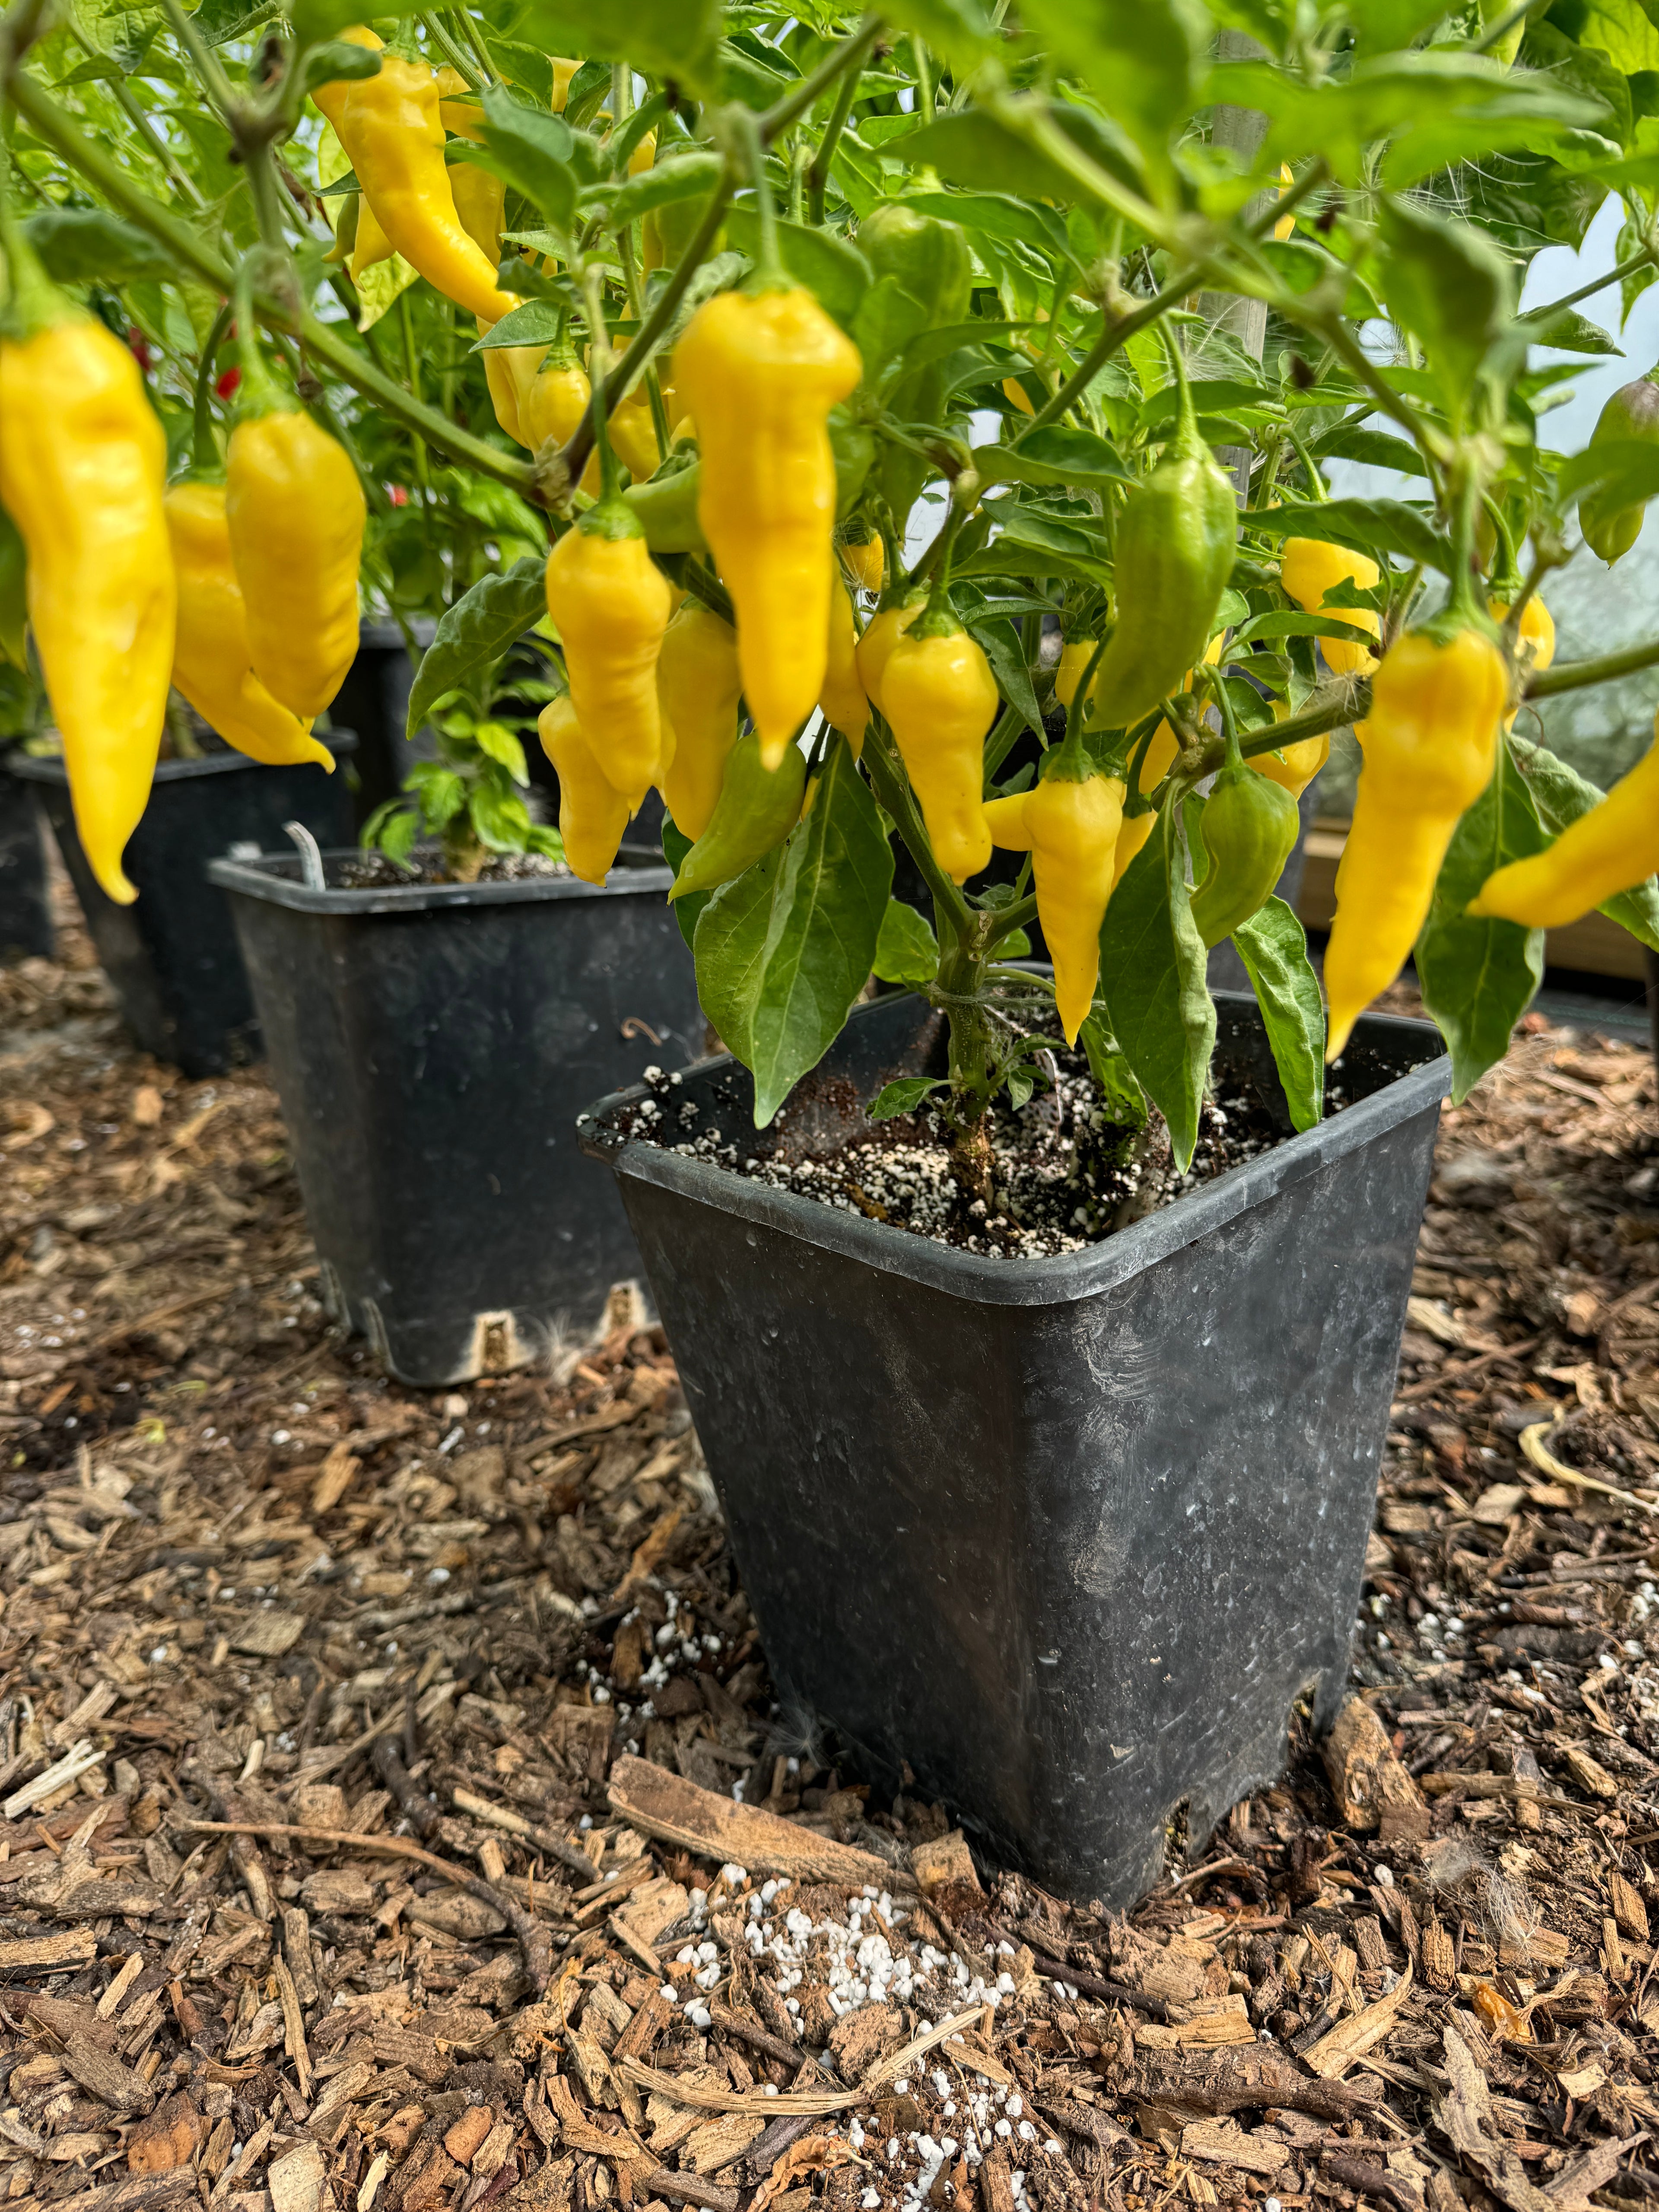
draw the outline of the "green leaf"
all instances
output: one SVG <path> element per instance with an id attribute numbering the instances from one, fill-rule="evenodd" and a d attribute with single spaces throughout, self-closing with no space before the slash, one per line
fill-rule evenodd
<path id="1" fill-rule="evenodd" d="M 1316 1125 L 1322 1117 L 1325 1018 L 1319 982 L 1307 956 L 1305 934 L 1301 921 L 1289 905 L 1274 896 L 1231 935 L 1232 943 L 1246 969 L 1257 1000 L 1294 1127 L 1298 1132 Z"/>
<path id="2" fill-rule="evenodd" d="M 1553 838 L 1599 802 L 1605 793 L 1547 749 L 1511 735 L 1508 744 L 1515 765 L 1524 780 L 1543 826 Z M 1650 878 L 1645 883 L 1609 898 L 1597 909 L 1650 949 L 1659 952 L 1659 878 Z"/>
<path id="3" fill-rule="evenodd" d="M 1170 140 L 1197 105 L 1195 78 L 1209 28 L 1206 13 L 1194 0 L 1023 0 L 1022 18 L 1048 53 L 1110 104 L 1112 113 L 1157 167 L 1168 168 Z"/>
<path id="4" fill-rule="evenodd" d="M 994 444 L 974 448 L 974 463 L 985 483 L 1004 482 L 1097 489 L 1136 480 L 1109 441 L 1091 433 L 1055 423 L 1028 432 L 1013 445 Z"/>
<path id="5" fill-rule="evenodd" d="M 1383 204 L 1379 233 L 1387 253 L 1385 292 L 1393 317 L 1424 342 L 1430 362 L 1449 400 L 1460 407 L 1487 351 L 1502 334 L 1512 314 L 1515 285 L 1510 261 L 1486 235 L 1467 224 L 1452 221 L 1417 203 L 1390 198 Z"/>
<path id="6" fill-rule="evenodd" d="M 837 733 L 830 747 L 814 803 L 783 846 L 714 896 L 696 927 L 694 945 L 700 999 L 709 1021 L 755 1077 L 755 1124 L 767 1127 L 798 1079 L 815 1066 L 837 1036 L 871 972 L 892 879 L 892 853 L 876 803 L 860 777 L 845 740 Z"/>
<path id="7" fill-rule="evenodd" d="M 672 903 L 672 908 L 688 948 L 693 946 L 696 922 L 714 895 L 712 892 L 689 892 Z M 695 842 L 685 836 L 667 812 L 664 813 L 661 832 L 661 843 L 665 860 L 676 875 Z"/>
<path id="8" fill-rule="evenodd" d="M 469 814 L 476 835 L 489 849 L 498 852 L 523 852 L 532 825 L 526 803 L 517 793 L 501 793 L 477 785 L 469 794 Z"/>
<path id="9" fill-rule="evenodd" d="M 413 738 L 437 701 L 499 658 L 546 612 L 544 560 L 532 556 L 520 560 L 505 574 L 483 577 L 441 617 L 431 645 L 423 654 L 409 696 L 405 736 Z"/>
<path id="10" fill-rule="evenodd" d="M 1027 199 L 984 192 L 921 191 L 906 193 L 903 204 L 908 208 L 950 221 L 1012 244 L 1030 247 L 1063 264 L 1071 264 L 1075 259 L 1063 220 L 1051 209 Z"/>
<path id="11" fill-rule="evenodd" d="M 1114 1123 L 1143 1128 L 1149 1116 L 1146 1098 L 1124 1053 L 1095 1013 L 1091 1013 L 1084 1021 L 1079 1032 L 1093 1079 L 1100 1088 L 1106 1109 Z"/>
<path id="12" fill-rule="evenodd" d="M 1553 349 L 1589 356 L 1622 356 L 1623 350 L 1606 331 L 1572 309 L 1559 309 L 1546 317 L 1530 316 L 1522 318 L 1519 327 L 1531 343 L 1543 344 Z"/>
<path id="13" fill-rule="evenodd" d="M 456 771 L 436 761 L 417 762 L 405 777 L 404 789 L 416 797 L 427 827 L 432 830 L 441 830 L 465 806 L 468 796 L 465 780 Z"/>
<path id="14" fill-rule="evenodd" d="M 872 279 L 869 263 L 855 246 L 830 232 L 787 221 L 777 222 L 779 254 L 787 272 L 813 294 L 828 313 L 849 331 Z M 758 219 L 752 207 L 739 205 L 729 209 L 726 227 L 732 246 L 753 258 L 758 251 Z"/>
<path id="15" fill-rule="evenodd" d="M 174 274 L 169 259 L 143 230 L 103 208 L 52 208 L 32 215 L 20 226 L 53 281 L 70 287 L 97 283 L 117 285 L 135 280 L 168 279 Z"/>
<path id="16" fill-rule="evenodd" d="M 578 185 L 571 158 L 574 149 L 573 132 L 562 118 L 530 107 L 500 84 L 484 87 L 482 95 L 484 140 L 500 175 L 527 198 L 557 230 L 568 233 L 574 217 Z"/>
<path id="17" fill-rule="evenodd" d="M 1504 747 L 1500 747 L 1498 769 L 1489 787 L 1460 821 L 1437 882 L 1430 913 L 1416 946 L 1415 963 L 1423 1003 L 1443 1032 L 1453 1062 L 1453 1100 L 1459 1103 L 1488 1069 L 1506 1055 L 1514 1028 L 1542 980 L 1544 933 L 1498 917 L 1468 915 L 1466 908 L 1494 869 L 1541 851 L 1547 842 L 1528 789 Z"/>
<path id="18" fill-rule="evenodd" d="M 1409 562 L 1421 562 L 1450 576 L 1455 562 L 1450 544 L 1415 507 L 1397 500 L 1345 498 L 1320 502 L 1285 502 L 1271 509 L 1249 510 L 1240 520 L 1253 530 L 1279 538 L 1309 537 L 1370 554 L 1397 554 Z"/>
<path id="19" fill-rule="evenodd" d="M 515 784 L 526 786 L 529 779 L 523 745 L 516 733 L 503 723 L 493 720 L 477 723 L 472 733 L 474 740 L 482 754 L 505 768 Z"/>
<path id="20" fill-rule="evenodd" d="M 908 354 L 908 343 L 926 328 L 929 314 L 927 307 L 902 287 L 896 277 L 888 274 L 873 283 L 863 293 L 849 331 L 863 361 L 866 382 L 875 385 L 898 356 Z"/>
<path id="21" fill-rule="evenodd" d="M 1593 443 L 1563 462 L 1557 471 L 1557 490 L 1565 500 L 1601 483 L 1616 484 L 1621 501 L 1633 506 L 1659 494 L 1659 449 L 1630 438 Z"/>
<path id="22" fill-rule="evenodd" d="M 608 228 L 615 229 L 658 207 L 711 193 L 720 181 L 725 165 L 720 155 L 699 150 L 662 161 L 636 176 L 623 178 L 587 188 L 581 196 L 584 209 L 603 206 Z"/>
<path id="23" fill-rule="evenodd" d="M 965 625 L 985 653 L 1003 696 L 1034 732 L 1042 731 L 1042 719 L 1018 632 L 1012 621 L 977 619 L 969 616 Z"/>
<path id="24" fill-rule="evenodd" d="M 865 1108 L 865 1118 L 872 1122 L 884 1121 L 912 1112 L 932 1091 L 946 1086 L 946 1079 L 913 1077 L 897 1079 L 887 1084 Z"/>
<path id="25" fill-rule="evenodd" d="M 1427 477 L 1427 466 L 1416 447 L 1405 439 L 1351 421 L 1339 423 L 1311 443 L 1310 449 L 1316 457 L 1347 459 L 1409 475 Z"/>
<path id="26" fill-rule="evenodd" d="M 939 948 L 934 932 L 924 915 L 908 904 L 890 897 L 882 917 L 872 966 L 873 974 L 884 981 L 910 985 L 930 982 L 936 974 L 939 963 Z"/>
<path id="27" fill-rule="evenodd" d="M 1152 832 L 1111 897 L 1101 935 L 1101 984 L 1115 1036 L 1138 1081 L 1165 1117 L 1177 1166 L 1185 1173 L 1196 1145 L 1200 1111 L 1217 1022 L 1206 981 L 1205 947 L 1191 917 L 1184 855 L 1176 809 L 1166 804 Z"/>
<path id="28" fill-rule="evenodd" d="M 1079 187 L 1067 170 L 982 110 L 971 109 L 948 112 L 903 138 L 900 150 L 912 167 L 928 167 L 950 181 L 977 191 L 997 191 L 1020 198 L 1068 205 L 1079 198 Z M 1063 101 L 1054 101 L 1048 110 L 1054 120 L 1121 181 L 1138 185 L 1142 181 L 1126 140 L 1115 139 L 1100 118 Z"/>
<path id="29" fill-rule="evenodd" d="M 297 45 L 301 50 L 332 39 L 350 26 L 362 20 L 362 0 L 293 0 L 289 13 Z M 377 15 L 398 20 L 416 12 L 416 0 L 389 0 L 382 9 L 377 2 Z M 216 45 L 246 34 L 246 24 L 239 24 L 234 29 L 220 29 L 214 39 Z"/>
<path id="30" fill-rule="evenodd" d="M 896 27 L 919 34 L 927 46 L 952 62 L 960 76 L 1000 49 L 1001 40 L 980 0 L 897 0 L 884 9 L 884 20 Z"/>
<path id="31" fill-rule="evenodd" d="M 4 508 L 0 507 L 0 660 L 27 672 L 27 551 L 20 532 Z"/>
<path id="32" fill-rule="evenodd" d="M 492 349 L 550 345 L 557 337 L 562 316 L 568 321 L 568 313 L 555 299 L 528 300 L 500 318 L 469 349 L 474 352 Z"/>
<path id="33" fill-rule="evenodd" d="M 358 82 L 379 74 L 380 64 L 380 52 L 346 40 L 330 40 L 307 52 L 301 69 L 301 88 L 307 93 L 317 85 L 337 82 Z"/>
<path id="34" fill-rule="evenodd" d="M 630 0 L 625 8 L 611 0 L 530 0 L 513 25 L 515 33 L 544 52 L 585 56 L 596 60 L 629 61 L 637 70 L 702 97 L 717 97 L 720 92 L 720 46 L 723 11 L 719 0 Z"/>

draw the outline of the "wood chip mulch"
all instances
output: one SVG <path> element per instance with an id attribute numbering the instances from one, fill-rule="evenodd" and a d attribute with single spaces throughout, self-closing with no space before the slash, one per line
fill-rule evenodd
<path id="1" fill-rule="evenodd" d="M 1576 2212 L 1659 2197 L 1654 1844 L 1659 1835 L 1659 1124 L 1647 1056 L 1534 1018 L 1510 1061 L 1443 1124 L 1354 1650 L 1352 1698 L 1322 1753 L 1295 1721 L 1291 1765 L 1133 1915 L 1064 1905 L 971 1855 L 942 1808 L 874 1797 L 825 1743 L 787 1734 L 662 1336 L 620 1304 L 607 1334 L 539 1374 L 428 1395 L 386 1383 L 327 1321 L 271 1090 L 258 1069 L 193 1084 L 128 1050 L 82 938 L 66 929 L 65 961 L 0 970 L 0 2203 L 108 2212 L 195 2200 L 226 2212 L 586 2212 L 606 2203 L 730 2212 L 976 2203 L 985 2212 L 1199 2203 Z"/>

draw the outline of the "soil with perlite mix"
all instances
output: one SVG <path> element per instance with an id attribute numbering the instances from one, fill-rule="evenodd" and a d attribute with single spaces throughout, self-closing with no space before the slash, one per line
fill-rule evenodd
<path id="1" fill-rule="evenodd" d="M 664 1340 L 627 1310 L 545 1372 L 426 1395 L 390 1382 L 325 1318 L 274 1095 L 260 1071 L 195 1084 L 129 1051 L 80 934 L 64 959 L 0 973 L 0 2197 L 94 2212 L 204 2202 L 225 2212 L 589 2212 L 609 2204 L 718 2212 L 1249 2205 L 1265 2212 L 1637 2212 L 1659 2195 L 1659 1136 L 1647 1055 L 1534 1022 L 1510 1062 L 1443 1120 L 1341 1725 L 1322 1758 L 1295 1723 L 1291 1763 L 1127 1917 L 1051 1899 L 962 1842 L 949 1808 L 869 1790 L 833 1744 L 778 1706 Z"/>

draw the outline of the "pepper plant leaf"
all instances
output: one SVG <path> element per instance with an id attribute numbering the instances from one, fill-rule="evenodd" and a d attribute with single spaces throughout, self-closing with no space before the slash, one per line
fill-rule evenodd
<path id="1" fill-rule="evenodd" d="M 911 1112 L 934 1091 L 947 1087 L 945 1078 L 909 1077 L 896 1079 L 885 1085 L 865 1108 L 866 1118 L 872 1121 L 880 1121 Z"/>
<path id="2" fill-rule="evenodd" d="M 1510 735 L 1509 748 L 1516 766 L 1524 780 L 1543 826 L 1553 837 L 1597 804 L 1604 795 L 1601 789 L 1546 748 Z M 1598 911 L 1623 927 L 1650 950 L 1659 951 L 1659 878 L 1653 878 L 1602 902 Z"/>
<path id="3" fill-rule="evenodd" d="M 904 902 L 890 897 L 881 920 L 875 953 L 872 963 L 872 972 L 883 981 L 903 984 L 921 984 L 933 981 L 939 966 L 939 948 L 934 932 L 924 915 Z"/>
<path id="4" fill-rule="evenodd" d="M 1206 951 L 1191 915 L 1184 852 L 1176 808 L 1167 803 L 1153 831 L 1113 894 L 1101 933 L 1102 989 L 1114 1035 L 1136 1079 L 1165 1117 L 1177 1166 L 1184 1173 L 1190 1164 L 1197 1139 L 1200 1108 L 1216 1031 L 1216 1018 L 1206 977 Z"/>
<path id="5" fill-rule="evenodd" d="M 1484 795 L 1462 816 L 1437 878 L 1431 908 L 1416 947 L 1415 960 L 1423 1002 L 1445 1037 L 1453 1066 L 1452 1097 L 1459 1103 L 1487 1069 L 1504 1056 L 1515 1025 L 1540 985 L 1543 965 L 1544 933 L 1497 916 L 1471 916 L 1464 910 L 1494 869 L 1540 851 L 1547 842 L 1525 781 L 1501 745 L 1498 768 Z"/>
<path id="6" fill-rule="evenodd" d="M 484 577 L 444 613 L 416 672 L 408 702 L 405 735 L 412 739 L 437 702 L 501 656 L 546 612 L 545 560 L 527 556 L 502 575 Z"/>
<path id="7" fill-rule="evenodd" d="M 796 1082 L 815 1065 L 838 1036 L 872 969 L 892 883 L 893 855 L 874 799 L 860 776 L 844 739 L 834 737 L 812 805 L 785 844 L 714 894 L 696 925 L 694 939 L 699 996 L 708 1018 L 755 1079 L 755 1125 L 767 1127 Z"/>
<path id="8" fill-rule="evenodd" d="M 1323 1004 L 1318 980 L 1307 955 L 1305 933 L 1299 918 L 1287 903 L 1275 896 L 1231 933 L 1231 942 L 1244 965 L 1259 1005 L 1294 1129 L 1301 1131 L 1317 1125 L 1323 1114 L 1323 1056 L 1326 1032 Z"/>

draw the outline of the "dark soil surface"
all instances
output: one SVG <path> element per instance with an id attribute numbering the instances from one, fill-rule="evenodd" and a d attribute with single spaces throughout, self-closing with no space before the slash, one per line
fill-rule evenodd
<path id="1" fill-rule="evenodd" d="M 448 873 L 440 848 L 417 846 L 403 864 L 378 851 L 364 851 L 346 860 L 327 863 L 331 888 L 354 890 L 389 888 L 451 883 L 459 880 Z M 506 882 L 567 877 L 571 872 L 566 865 L 546 855 L 527 853 L 490 854 L 472 881 Z"/>
<path id="2" fill-rule="evenodd" d="M 1509 1064 L 1443 1122 L 1358 1620 L 1350 1705 L 1322 1756 L 1294 1718 L 1289 1764 L 1130 1916 L 1053 1899 L 961 1841 L 953 1808 L 874 1793 L 834 1744 L 788 1733 L 665 1346 L 621 1305 L 606 1335 L 559 1368 L 428 1395 L 389 1383 L 326 1320 L 274 1097 L 262 1071 L 196 1084 L 130 1051 L 80 935 L 64 958 L 0 972 L 0 2197 L 94 2212 L 192 2200 L 230 2212 L 588 2212 L 609 2203 L 725 2212 L 1243 2205 L 1408 2212 L 1633 2212 L 1659 2193 L 1654 1844 L 1659 1827 L 1659 1133 L 1649 1058 L 1534 1021 Z M 747 1807 L 777 1816 L 766 1841 L 732 1826 Z"/>

